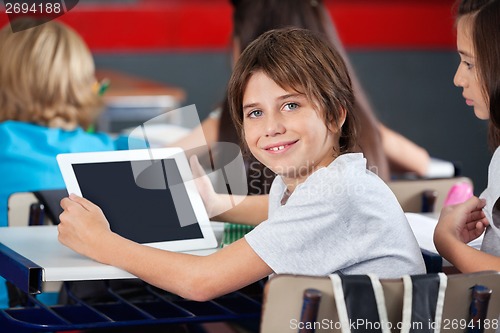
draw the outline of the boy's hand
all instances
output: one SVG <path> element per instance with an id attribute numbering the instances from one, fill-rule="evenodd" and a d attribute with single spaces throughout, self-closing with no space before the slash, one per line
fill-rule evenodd
<path id="1" fill-rule="evenodd" d="M 88 200 L 71 193 L 70 196 L 61 200 L 61 206 L 64 210 L 60 217 L 61 222 L 58 226 L 58 238 L 61 243 L 79 253 L 94 259 L 98 261 L 98 250 L 99 246 L 106 242 L 106 236 L 112 234 L 109 224 L 100 208 Z"/>

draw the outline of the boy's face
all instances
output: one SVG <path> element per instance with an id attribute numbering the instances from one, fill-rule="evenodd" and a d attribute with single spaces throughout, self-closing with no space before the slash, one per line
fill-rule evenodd
<path id="1" fill-rule="evenodd" d="M 296 184 L 301 183 L 317 168 L 326 166 L 334 160 L 334 146 L 338 152 L 339 135 L 337 130 L 331 131 L 327 129 L 323 117 L 314 109 L 314 105 L 303 95 L 291 89 L 283 89 L 262 72 L 259 71 L 252 75 L 247 84 L 243 99 L 243 124 L 246 142 L 252 154 L 261 162 L 274 172 L 282 176 L 285 183 L 292 182 Z"/>
<path id="2" fill-rule="evenodd" d="M 484 120 L 489 118 L 489 104 L 486 100 L 482 91 L 482 86 L 478 77 L 472 38 L 472 21 L 470 17 L 464 16 L 458 20 L 457 29 L 457 49 L 461 60 L 456 72 L 454 79 L 454 84 L 458 87 L 463 88 L 463 96 L 466 100 L 466 104 L 473 107 L 475 115 L 480 119 Z"/>

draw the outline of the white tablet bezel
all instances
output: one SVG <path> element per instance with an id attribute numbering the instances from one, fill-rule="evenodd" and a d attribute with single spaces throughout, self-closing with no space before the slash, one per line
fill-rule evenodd
<path id="1" fill-rule="evenodd" d="M 142 244 L 161 249 L 178 252 L 203 249 L 208 249 L 217 247 L 217 242 L 208 217 L 205 207 L 194 182 L 189 164 L 182 148 L 155 148 L 153 149 L 146 149 L 77 153 L 61 154 L 57 155 L 57 161 L 69 194 L 73 193 L 82 196 L 81 190 L 74 172 L 73 164 L 98 163 L 129 161 L 152 160 L 173 159 L 176 163 L 184 184 L 192 207 L 204 238 L 198 239 L 192 239 L 146 243 Z"/>

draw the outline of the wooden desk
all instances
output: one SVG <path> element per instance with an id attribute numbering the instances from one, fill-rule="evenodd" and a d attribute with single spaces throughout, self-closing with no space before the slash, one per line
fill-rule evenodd
<path id="1" fill-rule="evenodd" d="M 143 78 L 112 70 L 102 69 L 96 70 L 96 76 L 98 80 L 108 79 L 110 83 L 108 90 L 104 93 L 103 98 L 107 107 L 97 121 L 99 131 L 114 132 L 119 132 L 122 128 L 138 125 L 164 113 L 179 107 L 186 98 L 186 94 L 183 89 Z M 180 125 L 181 119 L 173 118 L 168 120 L 170 124 Z"/>
<path id="2" fill-rule="evenodd" d="M 135 76 L 125 73 L 112 70 L 102 69 L 98 69 L 96 72 L 96 78 L 100 81 L 104 79 L 110 79 L 111 84 L 104 96 L 105 100 L 113 100 L 120 97 L 139 96 L 170 96 L 176 103 L 180 103 L 185 100 L 186 95 L 184 91 L 180 88 Z"/>

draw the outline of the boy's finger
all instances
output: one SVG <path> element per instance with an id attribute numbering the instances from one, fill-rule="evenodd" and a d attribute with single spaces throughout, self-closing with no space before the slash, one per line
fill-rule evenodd
<path id="1" fill-rule="evenodd" d="M 63 210 L 66 210 L 68 206 L 69 205 L 71 204 L 71 200 L 67 197 L 63 197 L 65 198 L 61 199 L 60 204 L 61 208 L 63 208 Z"/>
<path id="2" fill-rule="evenodd" d="M 93 209 L 97 206 L 88 200 L 73 193 L 72 192 L 69 196 L 69 198 L 70 200 L 79 204 L 85 209 L 88 211 L 89 211 Z"/>

